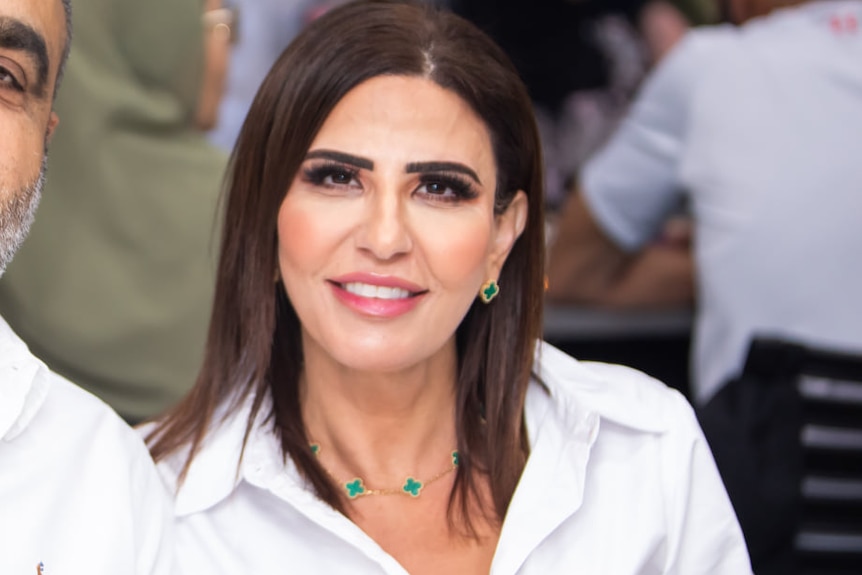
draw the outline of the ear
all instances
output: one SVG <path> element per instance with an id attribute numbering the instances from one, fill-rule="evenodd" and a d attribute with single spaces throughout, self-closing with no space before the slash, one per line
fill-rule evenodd
<path id="1" fill-rule="evenodd" d="M 497 279 L 504 264 L 515 242 L 520 236 L 525 228 L 528 212 L 528 203 L 527 196 L 522 190 L 518 190 L 504 212 L 495 217 L 495 235 L 488 261 L 487 279 Z"/>
<path id="2" fill-rule="evenodd" d="M 59 118 L 56 113 L 52 111 L 49 120 L 47 128 L 46 139 L 46 145 L 50 143 L 52 139 L 54 131 L 59 123 Z"/>

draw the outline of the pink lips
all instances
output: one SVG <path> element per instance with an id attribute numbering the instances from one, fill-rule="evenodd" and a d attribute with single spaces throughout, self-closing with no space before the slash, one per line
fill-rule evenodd
<path id="1" fill-rule="evenodd" d="M 394 318 L 413 310 L 427 291 L 417 285 L 400 278 L 366 273 L 353 273 L 330 279 L 329 284 L 337 298 L 350 309 L 363 315 L 381 318 Z M 350 283 L 360 283 L 379 287 L 396 288 L 410 292 L 410 296 L 391 299 L 385 299 L 374 297 L 368 297 L 349 292 L 343 287 Z"/>

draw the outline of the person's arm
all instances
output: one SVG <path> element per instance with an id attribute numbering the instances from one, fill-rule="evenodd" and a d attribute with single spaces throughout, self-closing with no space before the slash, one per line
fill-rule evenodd
<path id="1" fill-rule="evenodd" d="M 717 50 L 709 38 L 694 32 L 686 36 L 650 74 L 623 122 L 606 145 L 588 161 L 579 174 L 579 188 L 568 200 L 555 227 L 556 237 L 549 254 L 548 279 L 548 297 L 552 300 L 618 308 L 676 306 L 692 303 L 694 293 L 693 262 L 688 241 L 668 241 L 667 226 L 686 199 L 686 185 L 681 175 L 689 145 L 688 141 L 692 110 L 700 80 Z"/>
<path id="2" fill-rule="evenodd" d="M 664 0 L 652 0 L 641 10 L 638 21 L 640 32 L 647 50 L 648 57 L 651 63 L 657 63 L 679 42 L 690 28 L 690 23 L 679 9 L 672 4 Z"/>
<path id="3" fill-rule="evenodd" d="M 569 199 L 557 223 L 556 239 L 551 247 L 548 265 L 548 298 L 555 301 L 620 308 L 680 306 L 690 304 L 694 296 L 694 266 L 688 241 L 671 241 L 651 243 L 637 253 L 627 253 L 606 235 L 592 215 L 582 195 L 576 192 Z"/>

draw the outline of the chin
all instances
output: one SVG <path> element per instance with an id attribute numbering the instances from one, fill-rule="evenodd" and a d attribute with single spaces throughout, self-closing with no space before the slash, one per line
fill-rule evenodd
<path id="1" fill-rule="evenodd" d="M 392 374 L 425 364 L 430 365 L 443 360 L 448 354 L 447 346 L 443 343 L 439 346 L 432 346 L 425 340 L 420 348 L 406 345 L 398 346 L 388 345 L 382 342 L 375 342 L 370 345 L 357 345 L 354 341 L 349 347 L 345 345 L 339 346 L 332 357 L 338 363 L 354 371 L 365 373 Z M 451 355 L 454 359 L 454 344 Z"/>
<path id="2" fill-rule="evenodd" d="M 381 374 L 394 373 L 404 370 L 422 362 L 420 358 L 416 358 L 390 350 L 381 352 L 380 351 L 358 350 L 353 353 L 341 354 L 335 358 L 338 363 L 354 371 L 368 374 L 377 373 Z"/>

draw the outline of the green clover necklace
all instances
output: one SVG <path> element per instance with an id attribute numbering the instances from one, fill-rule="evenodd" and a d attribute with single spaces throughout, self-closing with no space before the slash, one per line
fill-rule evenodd
<path id="1" fill-rule="evenodd" d="M 362 478 L 356 477 L 349 481 L 343 481 L 333 476 L 328 470 L 324 469 L 336 483 L 342 487 L 349 499 L 374 495 L 406 495 L 414 498 L 419 497 L 423 489 L 456 469 L 459 464 L 459 453 L 454 449 L 451 453 L 451 465 L 426 481 L 421 481 L 411 476 L 406 477 L 402 485 L 397 488 L 384 488 L 376 489 L 366 486 Z M 321 449 L 320 445 L 316 443 L 311 443 L 310 448 L 314 455 L 319 456 Z"/>

